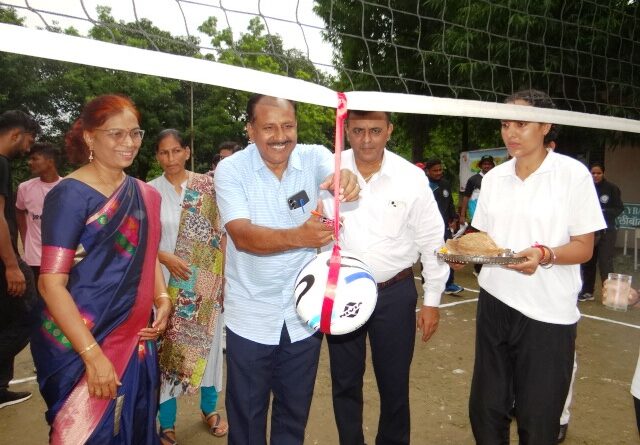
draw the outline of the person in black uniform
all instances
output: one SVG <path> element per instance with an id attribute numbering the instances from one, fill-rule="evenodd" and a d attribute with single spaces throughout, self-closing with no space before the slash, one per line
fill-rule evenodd
<path id="1" fill-rule="evenodd" d="M 23 402 L 31 397 L 31 392 L 17 392 L 9 390 L 9 382 L 13 378 L 14 358 L 28 343 L 33 323 L 30 317 L 31 310 L 36 302 L 36 289 L 32 270 L 19 256 L 17 246 L 17 226 L 15 200 L 13 191 L 10 161 L 14 158 L 28 154 L 41 127 L 30 115 L 18 110 L 10 110 L 0 114 L 0 408 Z"/>
<path id="2" fill-rule="evenodd" d="M 449 182 L 443 178 L 444 172 L 443 166 L 441 160 L 437 159 L 428 159 L 425 164 L 425 168 L 426 174 L 429 180 L 429 184 L 432 191 L 445 225 L 445 229 L 444 240 L 452 238 L 454 232 L 458 221 L 458 214 L 456 213 L 450 186 Z M 450 274 L 445 286 L 445 294 L 456 295 L 463 291 L 464 288 L 454 283 L 454 271 L 450 268 Z"/>
<path id="3" fill-rule="evenodd" d="M 467 210 L 469 206 L 469 221 L 471 221 L 473 217 L 473 212 L 480 192 L 482 180 L 485 174 L 495 166 L 494 158 L 490 155 L 485 155 L 481 157 L 478 165 L 480 169 L 480 172 L 475 174 L 469 178 L 466 184 L 460 207 L 459 218 L 460 224 L 464 224 L 466 222 Z M 471 206 L 468 205 L 471 201 Z"/>
<path id="4" fill-rule="evenodd" d="M 473 218 L 476 204 L 480 193 L 482 180 L 485 174 L 495 166 L 494 158 L 490 155 L 485 155 L 480 158 L 479 164 L 480 172 L 470 177 L 467 181 L 460 206 L 459 217 L 459 224 L 461 225 L 466 223 L 467 209 L 470 222 Z M 477 277 L 482 267 L 482 264 L 474 264 L 474 273 Z"/>
<path id="5" fill-rule="evenodd" d="M 617 234 L 615 219 L 624 209 L 619 188 L 614 184 L 606 180 L 604 176 L 605 169 L 603 163 L 593 162 L 590 167 L 591 172 L 604 216 L 607 224 L 607 228 L 596 233 L 593 256 L 589 261 L 581 265 L 583 280 L 582 289 L 578 297 L 579 301 L 595 300 L 593 295 L 596 275 L 596 264 L 598 264 L 602 284 L 607 278 L 609 273 L 613 272 L 613 261 L 614 251 Z"/>

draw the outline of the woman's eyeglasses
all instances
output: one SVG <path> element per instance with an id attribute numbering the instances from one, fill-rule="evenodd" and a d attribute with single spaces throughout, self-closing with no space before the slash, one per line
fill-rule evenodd
<path id="1" fill-rule="evenodd" d="M 117 143 L 121 143 L 125 141 L 126 137 L 129 136 L 133 142 L 137 143 L 141 142 L 144 136 L 145 132 L 144 130 L 138 128 L 129 130 L 123 129 L 114 128 L 112 129 L 95 129 L 96 131 L 100 131 L 104 132 Z"/>

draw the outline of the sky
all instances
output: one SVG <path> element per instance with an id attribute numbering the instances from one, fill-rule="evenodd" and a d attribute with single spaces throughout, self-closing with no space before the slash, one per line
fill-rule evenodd
<path id="1" fill-rule="evenodd" d="M 249 20 L 260 13 L 268 18 L 265 23 L 272 34 L 279 34 L 283 39 L 285 48 L 297 48 L 303 51 L 314 64 L 331 66 L 331 45 L 322 41 L 321 32 L 325 25 L 313 11 L 313 0 L 179 0 L 98 0 L 0 0 L 2 6 L 15 6 L 19 16 L 24 17 L 28 27 L 45 27 L 42 20 L 37 14 L 26 9 L 27 5 L 38 11 L 42 18 L 51 25 L 55 22 L 62 28 L 73 26 L 85 35 L 91 25 L 86 16 L 96 19 L 96 5 L 109 6 L 114 19 L 129 22 L 135 20 L 135 16 L 149 19 L 154 25 L 175 35 L 195 35 L 201 38 L 201 46 L 208 46 L 208 37 L 198 32 L 197 27 L 211 15 L 218 17 L 218 29 L 231 27 L 236 37 L 242 32 L 246 32 Z"/>

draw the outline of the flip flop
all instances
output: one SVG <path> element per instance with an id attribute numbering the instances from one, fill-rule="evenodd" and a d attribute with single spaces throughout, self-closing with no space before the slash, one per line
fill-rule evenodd
<path id="1" fill-rule="evenodd" d="M 175 437 L 175 429 L 171 428 L 164 428 L 166 429 L 161 429 L 159 435 L 162 445 L 178 445 L 178 444 Z M 170 434 L 174 437 L 170 437 L 169 435 Z"/>
<path id="2" fill-rule="evenodd" d="M 220 415 L 216 410 L 207 415 L 201 413 L 202 419 L 209 429 L 210 434 L 214 435 L 216 437 L 221 437 L 225 436 L 228 432 L 228 425 L 226 422 L 222 423 L 223 421 Z M 213 424 L 211 422 L 214 417 Z"/>

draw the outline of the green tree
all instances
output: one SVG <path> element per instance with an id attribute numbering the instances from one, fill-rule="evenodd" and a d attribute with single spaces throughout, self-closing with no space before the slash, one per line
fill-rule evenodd
<path id="1" fill-rule="evenodd" d="M 20 109 L 33 115 L 43 127 L 45 133 L 41 138 L 51 142 L 57 146 L 61 147 L 62 129 L 68 128 L 68 117 L 64 116 L 66 110 L 60 106 L 55 94 L 52 81 L 58 78 L 64 70 L 65 64 L 45 59 L 24 56 L 12 53 L 0 52 L 0 112 L 11 109 Z M 13 173 L 13 179 L 16 184 L 28 178 L 30 174 L 25 158 L 16 160 L 12 165 Z M 16 25 L 23 26 L 25 21 L 18 16 L 14 8 L 0 7 L 0 22 Z M 68 171 L 67 166 L 63 163 L 61 171 Z"/>
<path id="2" fill-rule="evenodd" d="M 315 68 L 311 62 L 297 49 L 284 49 L 281 37 L 265 33 L 265 28 L 259 17 L 251 19 L 246 33 L 241 33 L 236 41 L 230 28 L 218 30 L 216 17 L 210 17 L 201 26 L 199 30 L 209 36 L 215 53 L 205 56 L 211 60 L 305 80 L 313 80 L 328 87 L 334 79 Z M 329 147 L 333 146 L 333 133 L 335 118 L 333 109 L 307 104 L 299 103 L 298 108 L 298 140 L 302 143 L 310 143 L 321 144 Z M 211 90 L 211 97 L 204 100 L 205 106 L 212 107 L 223 107 L 229 119 L 223 129 L 231 131 L 220 140 L 230 139 L 247 141 L 244 130 L 246 104 L 251 93 L 240 91 L 224 91 L 224 97 L 220 97 L 220 91 Z M 217 124 L 210 121 L 211 127 Z"/>
<path id="3" fill-rule="evenodd" d="M 145 128 L 149 136 L 145 140 L 138 156 L 129 170 L 134 176 L 146 179 L 154 160 L 151 147 L 154 135 L 166 127 L 186 128 L 187 116 L 186 85 L 180 81 L 88 66 L 5 53 L 0 53 L 0 105 L 3 109 L 22 108 L 32 112 L 45 127 L 45 138 L 51 140 L 59 146 L 63 147 L 63 136 L 86 102 L 101 94 L 116 93 L 128 95 L 134 100 L 142 115 L 141 127 Z M 145 20 L 138 24 L 116 22 L 110 15 L 110 8 L 98 7 L 100 25 L 93 26 L 88 35 L 95 39 L 150 49 L 155 49 L 187 55 L 195 55 L 198 42 L 191 39 L 174 38 Z M 0 21 L 22 25 L 22 20 L 18 18 L 13 9 L 0 8 Z M 23 164 L 15 180 L 24 180 L 29 175 Z M 53 31 L 77 34 L 74 28 L 65 30 L 53 29 Z"/>

